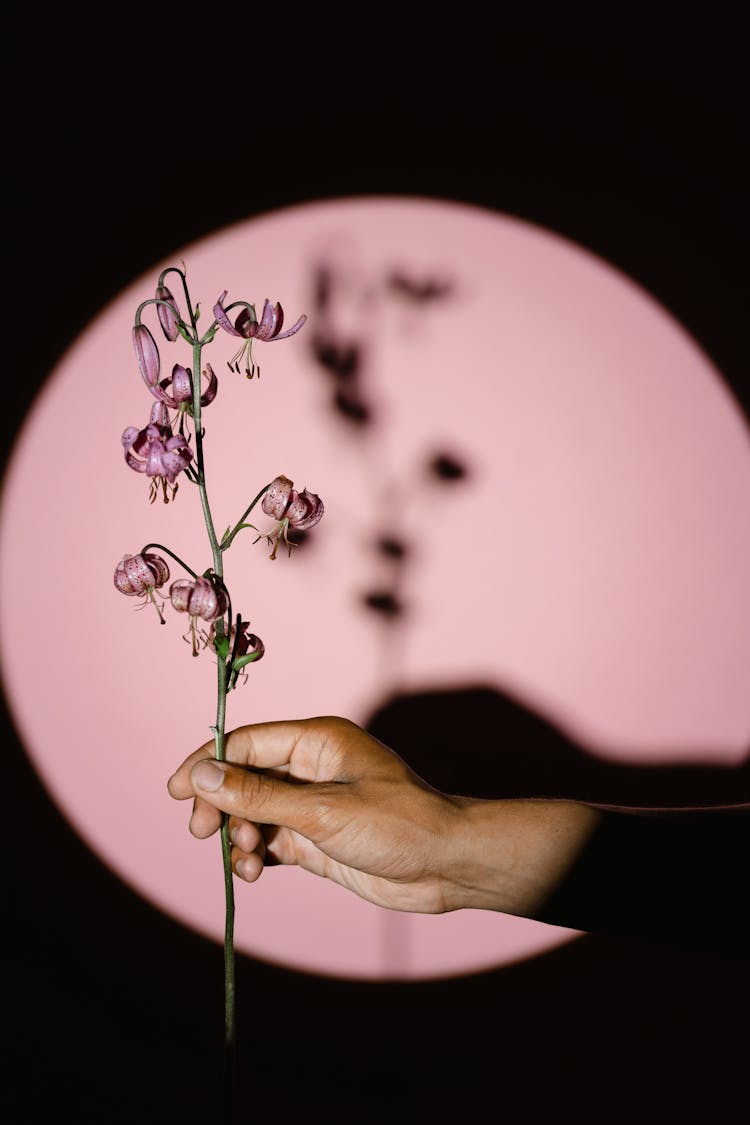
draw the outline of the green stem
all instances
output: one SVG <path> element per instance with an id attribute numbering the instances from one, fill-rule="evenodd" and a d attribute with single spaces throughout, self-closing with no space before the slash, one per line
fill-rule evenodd
<path id="1" fill-rule="evenodd" d="M 157 548 L 167 553 L 182 567 L 195 578 L 198 577 L 197 573 L 191 568 L 178 556 L 172 551 L 161 544 L 157 543 L 149 543 L 141 549 L 140 554 L 143 555 L 152 548 Z"/>
<path id="2" fill-rule="evenodd" d="M 222 814 L 221 840 L 226 902 L 224 952 L 225 1004 L 225 1035 L 224 1110 L 226 1123 L 232 1122 L 234 1100 L 235 1009 L 234 890 L 231 863 L 231 842 L 229 838 L 228 815 Z M 213 570 L 217 578 L 223 581 L 223 558 L 216 534 L 207 494 L 204 465 L 200 394 L 201 356 L 202 344 L 198 342 L 193 345 L 193 415 L 195 424 L 197 469 L 198 483 L 204 517 L 213 557 Z M 227 677 L 227 663 L 220 656 L 217 661 L 217 704 L 216 723 L 213 729 L 215 741 L 215 756 L 218 761 L 225 761 L 225 736 Z M 214 623 L 217 643 L 224 637 L 224 620 L 220 618 Z"/>
<path id="3" fill-rule="evenodd" d="M 228 537 L 224 539 L 220 547 L 221 551 L 227 550 L 235 536 L 241 528 L 243 522 L 263 495 L 271 486 L 273 482 L 269 482 L 256 496 L 237 522 Z"/>

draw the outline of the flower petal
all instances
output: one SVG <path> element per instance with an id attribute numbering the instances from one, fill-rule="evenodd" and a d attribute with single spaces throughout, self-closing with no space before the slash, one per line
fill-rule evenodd
<path id="1" fill-rule="evenodd" d="M 176 363 L 173 369 L 171 379 L 172 395 L 176 404 L 184 402 L 192 402 L 193 390 L 192 376 L 186 368 Z"/>
<path id="2" fill-rule="evenodd" d="M 293 492 L 293 482 L 288 478 L 282 475 L 274 479 L 262 500 L 262 509 L 266 515 L 279 520 L 283 518 Z"/>
<path id="3" fill-rule="evenodd" d="M 287 338 L 293 335 L 301 329 L 305 323 L 307 318 L 306 314 L 303 314 L 291 328 L 284 332 L 279 333 L 273 336 L 272 340 L 270 342 Z"/>
<path id="4" fill-rule="evenodd" d="M 237 331 L 224 310 L 223 303 L 228 293 L 226 289 L 219 297 L 213 308 L 214 317 L 221 328 L 233 336 L 239 336 L 242 334 Z"/>
<path id="5" fill-rule="evenodd" d="M 206 406 L 212 402 L 216 395 L 218 387 L 218 379 L 209 362 L 204 373 L 208 375 L 209 381 L 206 389 L 201 396 L 200 401 L 202 406 Z"/>

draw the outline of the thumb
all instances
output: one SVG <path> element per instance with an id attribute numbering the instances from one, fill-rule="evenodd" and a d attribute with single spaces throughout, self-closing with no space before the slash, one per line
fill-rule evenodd
<path id="1" fill-rule="evenodd" d="M 191 781 L 196 794 L 208 803 L 226 813 L 259 823 L 288 827 L 307 836 L 314 835 L 319 806 L 315 792 L 318 787 L 314 784 L 290 784 L 264 773 L 205 758 L 194 765 L 191 771 Z"/>

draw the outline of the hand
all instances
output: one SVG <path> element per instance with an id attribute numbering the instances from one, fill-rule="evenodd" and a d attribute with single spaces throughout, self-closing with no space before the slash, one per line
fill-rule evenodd
<path id="1" fill-rule="evenodd" d="M 601 815 L 589 807 L 566 801 L 526 800 L 485 801 L 442 794 L 423 781 L 391 750 L 350 721 L 335 716 L 259 724 L 238 728 L 226 737 L 226 763 L 214 762 L 214 742 L 206 743 L 187 758 L 169 781 L 169 792 L 175 799 L 195 799 L 189 828 L 195 837 L 206 838 L 220 829 L 222 812 L 229 814 L 233 871 L 247 882 L 254 882 L 268 863 L 295 864 L 338 883 L 377 905 L 412 912 L 437 913 L 465 907 L 486 908 L 528 916 L 540 905 L 576 856 Z"/>

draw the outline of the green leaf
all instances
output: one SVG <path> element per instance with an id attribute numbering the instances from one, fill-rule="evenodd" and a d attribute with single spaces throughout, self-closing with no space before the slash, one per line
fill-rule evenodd
<path id="1" fill-rule="evenodd" d="M 207 344 L 211 342 L 217 334 L 218 330 L 218 326 L 215 326 L 207 331 L 206 335 L 203 338 L 203 344 Z"/>
<path id="2" fill-rule="evenodd" d="M 200 316 L 200 304 L 197 304 L 195 308 L 194 316 L 194 320 L 197 322 L 199 320 Z"/>
<path id="3" fill-rule="evenodd" d="M 187 331 L 183 325 L 179 323 L 178 327 L 178 331 L 185 341 L 192 346 L 193 342 Z"/>
<path id="4" fill-rule="evenodd" d="M 259 653 L 252 653 L 236 658 L 232 665 L 233 672 L 239 672 L 248 664 L 258 659 L 260 655 Z"/>
<path id="5" fill-rule="evenodd" d="M 223 544 L 227 538 L 231 530 L 231 526 L 228 525 L 221 538 L 220 544 Z"/>
<path id="6" fill-rule="evenodd" d="M 220 659 L 226 660 L 229 654 L 229 639 L 226 635 L 219 638 L 215 638 L 214 647 Z"/>

